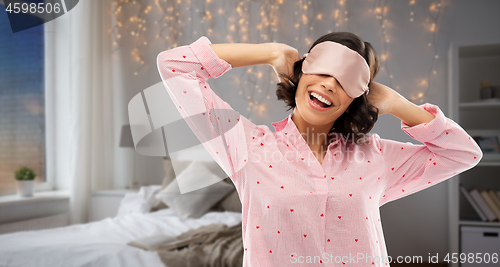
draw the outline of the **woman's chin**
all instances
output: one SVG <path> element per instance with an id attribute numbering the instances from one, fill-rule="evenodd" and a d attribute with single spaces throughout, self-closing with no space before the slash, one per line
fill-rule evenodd
<path id="1" fill-rule="evenodd" d="M 316 111 L 309 108 L 310 109 L 307 109 L 306 113 L 302 115 L 303 119 L 310 124 L 315 125 L 324 125 L 332 122 L 333 112 L 330 112 L 319 114 L 318 115 Z"/>
<path id="2" fill-rule="evenodd" d="M 307 101 L 307 100 L 301 102 L 301 104 L 297 105 L 298 110 L 303 120 L 312 125 L 324 125 L 330 123 L 334 120 L 340 116 L 336 116 L 336 112 L 339 110 L 337 106 L 331 108 L 331 110 L 323 111 L 319 111 L 311 107 Z"/>

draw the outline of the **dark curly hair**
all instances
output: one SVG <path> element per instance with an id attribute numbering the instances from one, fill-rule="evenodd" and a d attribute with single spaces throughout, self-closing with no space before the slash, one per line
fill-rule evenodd
<path id="1" fill-rule="evenodd" d="M 339 133 L 345 137 L 351 136 L 356 144 L 366 144 L 366 142 L 359 142 L 373 127 L 378 118 L 378 108 L 370 104 L 365 93 L 354 99 L 347 109 L 335 122 L 330 133 Z M 314 42 L 309 51 L 316 45 L 322 42 L 329 41 L 336 42 L 346 46 L 360 54 L 366 61 L 370 69 L 370 81 L 369 85 L 377 74 L 380 66 L 378 55 L 370 43 L 363 41 L 360 37 L 353 33 L 349 32 L 334 32 L 322 36 Z M 305 58 L 295 62 L 293 68 L 293 78 L 283 73 L 279 73 L 279 77 L 283 82 L 278 83 L 276 93 L 278 100 L 283 100 L 287 105 L 289 110 L 296 106 L 295 99 L 296 90 L 302 75 L 302 65 Z M 347 141 L 352 141 L 349 137 Z"/>

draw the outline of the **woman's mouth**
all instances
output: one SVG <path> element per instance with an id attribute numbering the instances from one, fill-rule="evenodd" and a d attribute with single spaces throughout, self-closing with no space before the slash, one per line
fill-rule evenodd
<path id="1" fill-rule="evenodd" d="M 320 96 L 320 95 L 315 92 L 311 91 L 309 91 L 308 94 L 308 102 L 311 107 L 319 111 L 325 111 L 333 107 L 334 105 L 335 104 L 326 99 Z"/>

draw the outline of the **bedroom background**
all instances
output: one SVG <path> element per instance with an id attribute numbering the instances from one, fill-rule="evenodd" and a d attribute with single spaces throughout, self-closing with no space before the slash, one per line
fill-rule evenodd
<path id="1" fill-rule="evenodd" d="M 190 43 L 205 34 L 213 43 L 242 42 L 248 43 L 275 42 L 286 43 L 296 48 L 301 56 L 316 38 L 326 33 L 334 31 L 352 31 L 373 45 L 381 60 L 381 69 L 375 81 L 388 85 L 416 104 L 429 102 L 439 106 L 448 116 L 448 50 L 451 43 L 476 39 L 488 42 L 500 39 L 498 32 L 500 2 L 493 0 L 422 0 L 394 1 L 366 0 L 305 1 L 287 0 L 265 1 L 142 1 L 105 0 L 101 1 L 82 1 L 68 14 L 45 24 L 45 112 L 37 113 L 45 118 L 45 140 L 42 172 L 46 171 L 46 183 L 37 185 L 35 193 L 52 190 L 70 190 L 70 224 L 87 223 L 91 191 L 125 189 L 136 176 L 141 186 L 161 185 L 165 175 L 163 158 L 143 157 L 133 149 L 119 146 L 123 126 L 129 123 L 127 106 L 131 98 L 145 89 L 161 81 L 156 65 L 156 56 L 162 51 Z M 391 255 L 411 255 L 444 254 L 448 253 L 448 189 L 445 182 L 422 192 L 385 205 L 381 210 L 388 250 Z M 268 125 L 287 116 L 283 103 L 276 100 L 274 91 L 277 78 L 270 66 L 260 65 L 234 69 L 222 77 L 208 81 L 215 92 L 244 116 L 256 123 Z M 400 119 L 387 115 L 380 117 L 371 133 L 378 133 L 381 137 L 406 142 L 416 142 L 400 130 Z M 15 188 L 1 177 L 4 195 L 15 194 Z M 4 203 L 0 208 L 0 215 L 13 211 Z M 3 13 L 1 23 L 8 21 Z"/>

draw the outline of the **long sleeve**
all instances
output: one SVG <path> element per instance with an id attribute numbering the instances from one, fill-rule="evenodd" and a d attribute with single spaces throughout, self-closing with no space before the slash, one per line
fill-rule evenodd
<path id="1" fill-rule="evenodd" d="M 239 179 L 238 174 L 246 163 L 249 147 L 252 142 L 251 135 L 257 126 L 241 115 L 214 93 L 206 81 L 211 77 L 218 78 L 232 68 L 230 64 L 218 57 L 210 46 L 211 42 L 207 37 L 203 36 L 196 41 L 189 45 L 180 46 L 160 53 L 157 58 L 158 69 L 166 90 L 184 119 L 199 140 L 214 159 L 238 187 Z"/>
<path id="2" fill-rule="evenodd" d="M 380 197 L 379 206 L 392 201 L 414 193 L 437 184 L 477 165 L 483 155 L 481 149 L 470 135 L 458 124 L 445 116 L 438 106 L 427 103 L 418 106 L 432 113 L 435 117 L 432 121 L 411 127 L 402 121 L 401 126 L 402 130 L 414 139 L 424 143 L 417 145 L 408 142 L 404 143 L 386 139 L 376 138 L 379 151 L 383 156 L 386 170 L 380 178 L 385 185 Z"/>

